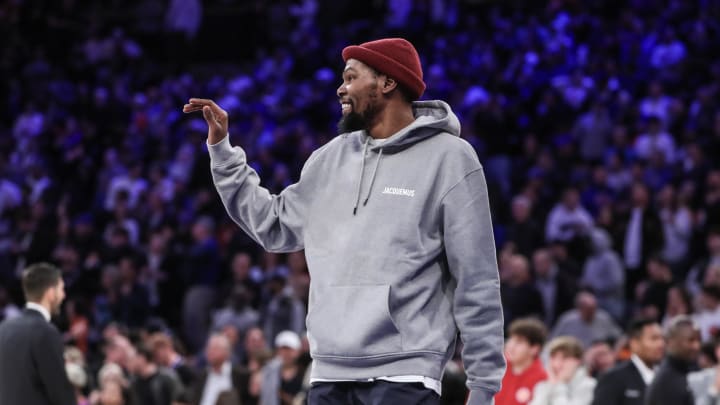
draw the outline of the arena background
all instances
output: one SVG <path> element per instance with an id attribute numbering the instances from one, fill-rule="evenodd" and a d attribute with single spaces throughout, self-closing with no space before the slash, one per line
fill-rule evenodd
<path id="1" fill-rule="evenodd" d="M 62 316 L 55 320 L 68 346 L 79 397 L 98 397 L 101 366 L 114 362 L 122 369 L 128 392 L 141 379 L 132 360 L 140 346 L 151 345 L 158 362 L 163 363 L 163 336 L 172 339 L 188 368 L 186 390 L 207 363 L 204 347 L 211 332 L 221 332 L 231 340 L 233 364 L 250 369 L 252 392 L 245 402 L 256 402 L 264 364 L 273 354 L 273 341 L 282 330 L 303 334 L 309 277 L 302 253 L 283 255 L 265 253 L 229 220 L 212 185 L 205 145 L 206 125 L 200 116 L 185 116 L 180 111 L 189 96 L 212 98 L 229 111 L 232 142 L 242 146 L 267 187 L 276 193 L 295 181 L 309 153 L 333 138 L 340 111 L 335 93 L 343 66 L 340 52 L 344 46 L 388 36 L 401 36 L 413 42 L 421 55 L 428 89 L 422 98 L 447 100 L 461 119 L 464 138 L 474 146 L 488 176 L 506 325 L 521 317 L 537 316 L 553 335 L 576 335 L 586 347 L 586 365 L 594 377 L 628 354 L 622 329 L 639 314 L 665 323 L 674 315 L 689 314 L 698 322 L 705 345 L 698 366 L 712 367 L 716 361 L 712 342 L 720 324 L 720 2 L 707 0 L 687 1 L 636 0 L 624 1 L 341 0 L 251 1 L 209 0 L 50 1 L 12 0 L 0 4 L 0 309 L 0 320 L 16 316 L 23 303 L 18 274 L 27 264 L 47 260 L 62 268 L 68 294 Z M 462 403 L 465 395 L 459 357 L 447 370 L 443 403 Z M 607 324 L 591 333 L 571 322 L 585 310 Z M 634 207 L 646 213 L 642 231 L 629 227 Z M 309 362 L 304 341 L 297 364 L 302 371 Z M 642 245 L 640 257 L 627 253 L 636 242 Z M 592 300 L 575 300 L 581 290 Z"/>

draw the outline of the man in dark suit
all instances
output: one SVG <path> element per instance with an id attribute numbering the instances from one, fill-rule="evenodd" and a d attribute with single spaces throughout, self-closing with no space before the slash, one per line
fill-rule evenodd
<path id="1" fill-rule="evenodd" d="M 249 372 L 232 365 L 230 361 L 231 353 L 231 345 L 226 336 L 220 333 L 216 333 L 210 336 L 206 348 L 206 354 L 208 365 L 208 369 L 199 375 L 190 391 L 189 399 L 190 404 L 195 405 L 216 404 L 221 397 L 235 398 L 229 403 L 237 403 L 245 405 L 257 402 L 249 393 Z"/>
<path id="2" fill-rule="evenodd" d="M 639 319 L 631 322 L 627 332 L 632 355 L 630 360 L 619 365 L 602 375 L 597 383 L 594 394 L 593 405 L 642 405 L 646 388 L 654 378 L 654 368 L 662 359 L 664 352 L 664 340 L 660 326 L 656 321 L 648 319 Z"/>
<path id="3" fill-rule="evenodd" d="M 54 325 L 50 323 L 51 314 L 57 315 L 65 296 L 64 285 L 60 270 L 48 263 L 38 263 L 28 267 L 22 274 L 22 283 L 27 305 L 21 316 L 6 321 L 0 324 L 0 405 L 75 405 L 76 401 L 73 389 L 66 375 L 63 356 L 63 342 L 60 334 Z"/>
<path id="4" fill-rule="evenodd" d="M 659 367 L 653 380 L 646 390 L 644 405 L 694 405 L 694 398 L 689 386 L 687 378 L 688 372 L 696 370 L 696 364 L 700 351 L 701 341 L 699 329 L 691 317 L 680 315 L 671 320 L 666 332 L 667 348 L 667 355 Z"/>

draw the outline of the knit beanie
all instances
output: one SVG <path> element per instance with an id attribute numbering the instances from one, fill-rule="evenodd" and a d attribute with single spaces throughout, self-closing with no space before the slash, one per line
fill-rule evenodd
<path id="1" fill-rule="evenodd" d="M 342 56 L 345 63 L 349 59 L 355 59 L 394 79 L 406 88 L 414 100 L 420 99 L 426 87 L 423 81 L 423 73 L 418 53 L 412 44 L 403 38 L 386 38 L 357 45 L 349 46 L 343 49 Z"/>

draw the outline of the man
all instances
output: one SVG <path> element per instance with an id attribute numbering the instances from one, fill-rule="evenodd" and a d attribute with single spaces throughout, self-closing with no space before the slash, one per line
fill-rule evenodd
<path id="1" fill-rule="evenodd" d="M 579 339 L 585 348 L 589 347 L 592 343 L 599 340 L 616 339 L 621 336 L 621 331 L 612 318 L 607 312 L 597 307 L 597 302 L 595 297 L 591 292 L 584 291 L 577 294 L 575 301 L 576 308 L 567 312 L 560 317 L 552 331 L 551 336 L 556 337 L 566 335 L 573 336 Z"/>
<path id="2" fill-rule="evenodd" d="M 58 315 L 65 295 L 64 285 L 59 268 L 46 263 L 39 263 L 28 266 L 22 273 L 22 286 L 27 304 L 21 316 L 7 320 L 0 325 L 0 404 L 47 405 L 67 405 L 76 404 L 74 391 L 65 372 L 62 337 L 54 325 L 50 323 L 51 315 Z"/>
<path id="3" fill-rule="evenodd" d="M 697 372 L 693 372 L 688 375 L 688 383 L 694 397 L 696 405 L 715 405 L 719 403 L 720 399 L 720 368 L 720 364 L 713 367 L 709 367 Z M 716 356 L 720 355 L 720 337 L 713 340 L 714 353 Z"/>
<path id="4" fill-rule="evenodd" d="M 562 404 L 583 405 L 590 405 L 593 398 L 593 393 L 596 383 L 595 379 L 589 376 L 582 366 L 583 349 L 580 342 L 576 338 L 569 336 L 562 336 L 554 339 L 547 345 L 550 358 L 548 364 L 548 379 L 537 384 L 534 389 L 533 398 L 529 405 L 558 405 Z"/>
<path id="5" fill-rule="evenodd" d="M 542 299 L 544 317 L 543 320 L 548 327 L 553 325 L 559 315 L 572 308 L 573 304 L 573 293 L 578 288 L 572 277 L 561 271 L 557 265 L 549 250 L 545 248 L 540 248 L 535 251 L 532 256 L 533 269 L 535 274 L 535 280 L 534 284 Z"/>
<path id="6" fill-rule="evenodd" d="M 206 348 L 206 355 L 209 368 L 198 377 L 189 397 L 191 405 L 214 405 L 222 395 L 229 396 L 238 400 L 243 404 L 251 403 L 248 390 L 249 374 L 245 371 L 235 367 L 230 363 L 231 351 L 230 343 L 226 336 L 221 333 L 216 333 L 210 336 Z"/>
<path id="7" fill-rule="evenodd" d="M 700 351 L 700 333 L 698 328 L 690 317 L 682 315 L 671 320 L 666 333 L 667 347 L 667 354 L 647 390 L 644 405 L 690 405 L 694 404 L 693 396 L 688 386 L 687 375 L 694 366 Z"/>
<path id="8" fill-rule="evenodd" d="M 300 338 L 295 332 L 287 330 L 279 333 L 275 338 L 276 358 L 264 366 L 262 373 L 262 388 L 260 396 L 260 405 L 293 405 L 295 396 L 302 391 L 305 371 L 297 361 L 300 355 L 301 343 Z"/>
<path id="9" fill-rule="evenodd" d="M 509 328 L 509 338 L 505 345 L 505 353 L 507 361 L 507 370 L 502 382 L 502 388 L 495 397 L 495 405 L 521 405 L 529 403 L 532 398 L 532 393 L 535 385 L 547 378 L 547 374 L 539 358 L 539 354 L 542 349 L 547 333 L 545 326 L 541 321 L 533 318 L 525 318 L 514 321 Z"/>
<path id="10" fill-rule="evenodd" d="M 133 378 L 131 384 L 131 392 L 134 405 L 171 405 L 175 402 L 181 400 L 184 393 L 184 388 L 176 374 L 172 371 L 158 366 L 153 359 L 153 354 L 151 349 L 143 345 L 137 347 L 132 356 L 130 363 L 130 368 Z"/>
<path id="11" fill-rule="evenodd" d="M 655 320 L 647 319 L 637 319 L 630 323 L 627 332 L 631 355 L 630 360 L 619 365 L 600 377 L 595 390 L 593 405 L 613 404 L 618 405 L 643 405 L 646 388 L 652 381 L 655 374 L 655 367 L 663 359 L 665 342 L 660 325 Z"/>
<path id="12" fill-rule="evenodd" d="M 179 378 L 183 386 L 187 387 L 191 386 L 194 381 L 195 375 L 193 368 L 188 363 L 177 351 L 171 337 L 162 331 L 152 334 L 149 340 L 149 345 L 153 352 L 153 358 L 156 364 L 174 371 Z"/>
<path id="13" fill-rule="evenodd" d="M 513 254 L 506 257 L 501 256 L 500 264 L 501 292 L 504 319 L 507 323 L 511 323 L 515 320 L 524 317 L 535 316 L 539 318 L 543 318 L 543 303 L 541 294 L 533 283 L 531 278 L 529 262 L 524 256 L 517 254 Z"/>
<path id="14" fill-rule="evenodd" d="M 505 367 L 502 351 L 503 323 L 496 258 L 487 191 L 483 170 L 472 147 L 460 137 L 459 120 L 443 101 L 417 101 L 425 90 L 419 56 L 410 42 L 393 37 L 343 49 L 345 66 L 337 93 L 342 109 L 340 135 L 312 154 L 304 166 L 299 182 L 274 195 L 259 186 L 258 174 L 247 164 L 244 150 L 229 145 L 227 113 L 210 100 L 190 99 L 183 112 L 202 111 L 209 126 L 208 141 L 214 183 L 230 216 L 267 251 L 286 252 L 305 249 L 311 280 L 307 328 L 313 362 L 309 402 L 358 403 L 438 403 L 442 370 L 452 355 L 458 330 L 463 340 L 463 355 L 471 404 L 488 404 L 499 387 Z"/>

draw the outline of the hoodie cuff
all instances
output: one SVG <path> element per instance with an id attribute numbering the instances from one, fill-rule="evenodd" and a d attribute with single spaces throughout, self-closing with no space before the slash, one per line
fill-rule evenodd
<path id="1" fill-rule="evenodd" d="M 495 393 L 489 391 L 478 389 L 471 390 L 466 405 L 490 405 L 494 404 L 493 398 Z"/>
<path id="2" fill-rule="evenodd" d="M 234 151 L 229 141 L 229 134 L 227 134 L 221 141 L 215 144 L 211 145 L 206 141 L 212 165 L 219 165 L 231 159 L 234 154 Z"/>

